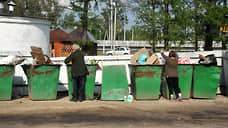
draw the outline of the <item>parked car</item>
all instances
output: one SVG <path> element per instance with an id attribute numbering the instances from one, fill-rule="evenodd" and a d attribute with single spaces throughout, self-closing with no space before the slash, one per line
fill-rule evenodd
<path id="1" fill-rule="evenodd" d="M 130 55 L 131 53 L 131 52 L 130 48 L 124 47 L 119 47 L 115 48 L 115 49 L 111 51 L 107 51 L 106 54 L 107 55 Z"/>

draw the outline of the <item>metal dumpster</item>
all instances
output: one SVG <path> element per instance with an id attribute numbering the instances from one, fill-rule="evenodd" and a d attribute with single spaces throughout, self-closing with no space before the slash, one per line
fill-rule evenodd
<path id="1" fill-rule="evenodd" d="M 183 100 L 184 99 L 189 99 L 191 96 L 192 83 L 193 69 L 193 65 L 185 64 L 179 64 L 178 67 L 178 81 L 180 90 L 181 90 Z M 168 99 L 169 97 L 169 92 L 167 83 L 165 81 L 165 87 L 162 88 L 162 93 L 163 91 L 162 95 L 166 98 Z M 174 95 L 175 97 L 175 93 L 174 91 Z"/>
<path id="2" fill-rule="evenodd" d="M 94 98 L 94 92 L 95 84 L 95 80 L 96 74 L 97 64 L 89 64 L 91 65 L 87 65 L 87 68 L 89 72 L 89 75 L 86 76 L 85 91 L 85 98 L 91 100 Z M 67 65 L 68 78 L 69 96 L 71 100 L 72 96 L 72 92 L 73 88 L 72 80 L 71 69 L 71 65 Z"/>
<path id="3" fill-rule="evenodd" d="M 60 65 L 24 65 L 22 66 L 27 76 L 28 80 L 28 86 L 29 94 L 29 98 L 33 100 L 51 100 L 56 99 L 57 95 L 58 86 L 59 76 Z"/>
<path id="4" fill-rule="evenodd" d="M 219 84 L 220 77 L 221 67 L 215 66 L 210 66 L 198 65 L 194 65 L 193 86 L 193 98 L 215 98 L 216 96 L 217 89 Z"/>
<path id="5" fill-rule="evenodd" d="M 0 65 L 0 100 L 11 100 L 12 94 L 13 81 L 14 73 L 14 65 Z"/>
<path id="6" fill-rule="evenodd" d="M 131 85 L 133 94 L 136 100 L 137 99 L 139 100 L 143 99 L 147 100 L 152 99 L 159 99 L 160 92 L 161 78 L 163 66 L 161 65 L 130 65 L 131 73 Z"/>
<path id="7" fill-rule="evenodd" d="M 124 96 L 127 96 L 129 94 L 128 85 L 126 70 L 126 69 L 125 65 L 115 65 L 113 66 L 103 66 L 103 73 L 101 95 L 101 100 L 124 100 Z"/>

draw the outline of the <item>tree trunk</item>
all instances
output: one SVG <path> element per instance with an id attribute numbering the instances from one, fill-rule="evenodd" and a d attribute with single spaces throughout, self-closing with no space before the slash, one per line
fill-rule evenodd
<path id="1" fill-rule="evenodd" d="M 153 42 L 152 46 L 152 50 L 155 54 L 156 44 L 156 30 L 154 21 L 152 21 L 153 23 L 152 22 L 153 27 L 153 31 L 152 34 L 153 32 L 152 38 L 153 36 L 153 41 L 152 44 Z M 155 0 L 152 0 L 152 4 L 153 14 L 155 11 Z"/>
<path id="2" fill-rule="evenodd" d="M 207 23 L 206 22 L 205 28 L 206 26 L 205 35 L 205 43 L 204 50 L 207 51 L 213 50 L 212 46 L 213 44 L 213 37 L 212 30 L 213 28 L 211 24 Z M 208 0 L 208 4 L 209 8 L 208 6 L 209 9 L 212 3 L 212 0 Z M 208 10 L 207 11 L 208 13 Z"/>
<path id="3" fill-rule="evenodd" d="M 89 1 L 87 0 L 84 2 L 83 17 L 82 21 L 83 33 L 83 41 L 88 41 L 87 31 L 88 29 L 88 11 Z"/>
<path id="4" fill-rule="evenodd" d="M 204 50 L 207 51 L 213 50 L 212 46 L 213 44 L 213 34 L 211 33 L 212 27 L 210 24 L 206 24 L 205 37 L 205 43 Z"/>
<path id="5" fill-rule="evenodd" d="M 198 51 L 198 35 L 196 31 L 195 34 L 195 51 Z M 196 27 L 195 28 L 196 30 Z"/>
<path id="6" fill-rule="evenodd" d="M 197 17 L 198 13 L 197 14 L 198 5 L 199 5 L 197 1 L 199 0 L 195 0 L 194 3 L 195 7 L 194 11 L 195 15 L 194 13 L 195 20 L 195 24 L 196 22 L 194 29 L 195 27 L 195 51 L 198 51 L 198 31 L 199 31 L 198 27 L 199 23 L 198 24 L 199 19 L 198 21 L 198 15 Z"/>
<path id="7" fill-rule="evenodd" d="M 226 46 L 227 40 L 226 37 L 224 40 L 223 38 L 222 45 L 222 49 L 225 50 L 226 50 Z M 223 7 L 225 11 L 227 0 L 223 0 Z M 222 34 L 223 36 L 225 35 L 223 34 Z M 225 18 L 227 18 L 226 16 Z M 223 32 L 222 31 L 222 33 L 223 33 Z"/>
<path id="8" fill-rule="evenodd" d="M 168 3 L 169 5 L 168 0 L 165 0 L 165 20 L 164 33 L 164 42 L 165 44 L 164 49 L 167 50 L 168 50 L 168 41 L 169 43 L 168 34 L 169 25 L 168 20 L 169 12 L 168 5 Z"/>

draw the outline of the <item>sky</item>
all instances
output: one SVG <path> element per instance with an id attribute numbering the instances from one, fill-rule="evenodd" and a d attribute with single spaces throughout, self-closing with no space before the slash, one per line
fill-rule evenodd
<path id="1" fill-rule="evenodd" d="M 133 11 L 132 13 L 128 8 L 127 10 L 128 24 L 126 25 L 126 29 L 130 29 L 133 24 L 134 26 L 135 22 L 134 23 L 135 20 L 136 19 L 134 13 L 133 15 Z M 59 4 L 65 7 L 69 7 L 70 3 L 70 0 L 56 0 L 60 3 Z M 121 3 L 125 3 L 128 1 L 126 0 L 120 0 L 123 2 Z M 67 13 L 71 11 L 67 10 L 64 12 Z"/>

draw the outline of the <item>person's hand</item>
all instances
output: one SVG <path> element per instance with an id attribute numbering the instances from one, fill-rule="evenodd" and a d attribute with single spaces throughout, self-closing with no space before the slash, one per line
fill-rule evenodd
<path id="1" fill-rule="evenodd" d="M 70 53 L 67 53 L 66 57 L 67 55 L 67 57 L 71 55 L 72 52 L 68 52 Z"/>

